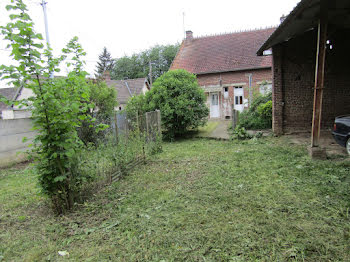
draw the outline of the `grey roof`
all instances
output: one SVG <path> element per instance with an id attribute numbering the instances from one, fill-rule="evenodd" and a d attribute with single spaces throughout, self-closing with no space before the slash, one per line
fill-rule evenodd
<path id="1" fill-rule="evenodd" d="M 0 88 L 0 95 L 5 97 L 10 100 L 14 100 L 15 97 L 17 93 L 18 88 Z M 0 102 L 0 112 L 8 107 L 9 106 L 5 104 Z"/>
<path id="2" fill-rule="evenodd" d="M 142 90 L 146 82 L 147 86 L 148 84 L 147 78 L 136 78 L 138 79 L 118 80 L 106 80 L 107 85 L 115 88 L 117 92 L 117 99 L 120 105 L 121 104 L 126 104 L 128 100 L 131 96 L 138 95 L 142 93 Z"/>

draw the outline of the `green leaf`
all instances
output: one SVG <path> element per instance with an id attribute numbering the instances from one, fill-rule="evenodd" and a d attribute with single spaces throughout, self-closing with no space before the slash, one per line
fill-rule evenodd
<path id="1" fill-rule="evenodd" d="M 55 182 L 60 182 L 64 181 L 67 177 L 64 175 L 60 175 L 62 176 L 58 176 L 53 179 L 53 182 L 57 183 Z"/>

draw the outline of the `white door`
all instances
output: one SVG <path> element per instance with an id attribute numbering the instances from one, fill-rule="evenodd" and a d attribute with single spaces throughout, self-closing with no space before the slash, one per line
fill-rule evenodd
<path id="1" fill-rule="evenodd" d="M 234 109 L 241 112 L 244 110 L 244 96 L 243 87 L 235 87 L 234 90 Z"/>
<path id="2" fill-rule="evenodd" d="M 210 96 L 210 117 L 212 118 L 216 118 L 220 117 L 219 106 L 219 98 L 218 93 L 211 93 Z"/>

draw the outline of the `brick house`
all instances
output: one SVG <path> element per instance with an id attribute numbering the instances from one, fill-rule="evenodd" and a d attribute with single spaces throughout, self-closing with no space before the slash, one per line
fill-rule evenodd
<path id="1" fill-rule="evenodd" d="M 350 114 L 350 78 L 349 67 L 350 55 L 348 49 L 350 45 L 350 1 L 344 0 L 302 0 L 261 47 L 257 55 L 263 55 L 264 50 L 272 48 L 273 56 L 273 131 L 277 134 L 281 134 L 298 131 L 312 131 L 311 140 L 312 147 L 317 147 L 321 129 L 331 129 L 336 116 Z"/>
<path id="2" fill-rule="evenodd" d="M 275 29 L 270 27 L 269 29 L 257 30 L 194 38 L 191 31 L 186 31 L 186 37 L 182 43 L 178 52 L 171 66 L 170 70 L 179 69 L 184 69 L 197 75 L 198 83 L 204 90 L 207 96 L 207 104 L 210 110 L 209 118 L 216 118 L 227 119 L 231 118 L 232 112 L 232 107 L 237 110 L 241 111 L 249 106 L 253 98 L 255 92 L 264 92 L 272 86 L 272 61 L 271 56 L 267 56 L 260 57 L 256 55 L 256 51 L 268 38 Z M 268 50 L 265 54 L 269 54 Z"/>

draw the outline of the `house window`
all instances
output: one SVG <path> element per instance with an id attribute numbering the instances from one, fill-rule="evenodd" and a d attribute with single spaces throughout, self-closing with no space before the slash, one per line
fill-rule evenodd
<path id="1" fill-rule="evenodd" d="M 242 105 L 243 103 L 243 96 L 235 96 L 235 104 L 238 105 Z"/>
<path id="2" fill-rule="evenodd" d="M 119 110 L 122 110 L 121 106 L 120 108 L 119 106 Z"/>
<path id="3" fill-rule="evenodd" d="M 229 94 L 228 93 L 228 87 L 224 87 L 224 98 L 227 99 L 228 99 Z"/>
<path id="4" fill-rule="evenodd" d="M 263 95 L 265 95 L 272 92 L 272 84 L 264 84 L 260 86 L 260 93 Z"/>
<path id="5" fill-rule="evenodd" d="M 217 94 L 213 94 L 212 97 L 212 101 L 211 105 L 214 106 L 218 105 L 218 95 Z"/>

